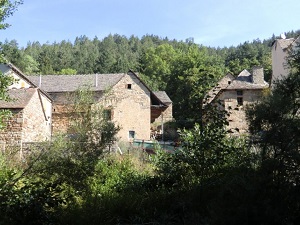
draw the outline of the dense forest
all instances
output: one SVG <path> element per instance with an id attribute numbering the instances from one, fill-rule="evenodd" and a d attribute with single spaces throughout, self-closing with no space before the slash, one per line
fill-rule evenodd
<path id="1" fill-rule="evenodd" d="M 204 95 L 220 78 L 229 72 L 234 75 L 238 75 L 244 69 L 251 71 L 252 67 L 256 65 L 263 66 L 266 81 L 270 80 L 271 70 L 271 44 L 277 38 L 274 34 L 271 38 L 262 41 L 258 39 L 251 42 L 247 41 L 235 47 L 213 48 L 195 44 L 189 40 L 184 41 L 171 40 L 153 35 L 146 35 L 140 38 L 134 36 L 128 37 L 117 34 L 109 35 L 101 40 L 96 37 L 92 40 L 85 36 L 77 37 L 73 43 L 64 40 L 59 43 L 47 43 L 42 45 L 38 42 L 28 43 L 26 47 L 20 49 L 16 40 L 7 40 L 0 44 L 0 51 L 8 60 L 19 68 L 26 74 L 30 75 L 39 74 L 43 75 L 56 74 L 79 74 L 112 73 L 126 72 L 130 69 L 139 73 L 142 78 L 152 90 L 165 90 L 173 101 L 175 118 L 179 121 L 186 120 L 199 121 L 199 112 Z M 300 31 L 286 33 L 286 37 L 298 37 Z"/>
<path id="2" fill-rule="evenodd" d="M 178 129 L 181 144 L 172 154 L 163 150 L 158 144 L 153 155 L 146 154 L 142 149 L 136 149 L 129 145 L 119 146 L 124 150 L 124 154 L 110 152 L 107 147 L 112 143 L 119 128 L 111 122 L 101 118 L 102 112 L 92 110 L 89 90 L 80 91 L 73 105 L 76 109 L 71 129 L 77 132 L 72 141 L 63 134 L 53 137 L 51 142 L 40 143 L 34 147 L 27 149 L 27 154 L 22 155 L 20 149 L 12 147 L 0 152 L 0 224 L 17 225 L 23 224 L 38 225 L 80 224 L 135 225 L 248 225 L 252 224 L 269 225 L 296 225 L 300 223 L 300 48 L 296 48 L 289 56 L 288 63 L 291 69 L 289 76 L 276 83 L 273 89 L 263 95 L 261 101 L 246 107 L 246 112 L 250 133 L 242 137 L 229 136 L 226 130 L 226 111 L 218 110 L 212 106 L 205 108 L 205 121 L 200 114 L 201 104 L 205 94 L 218 79 L 229 72 L 236 75 L 243 69 L 251 70 L 253 65 L 263 65 L 267 81 L 271 73 L 270 46 L 275 37 L 262 41 L 256 40 L 227 48 L 213 48 L 149 35 L 139 38 L 133 36 L 129 38 L 115 34 L 104 38 L 91 40 L 84 36 L 76 38 L 74 43 L 67 41 L 50 44 L 29 43 L 26 48 L 19 48 L 16 41 L 6 41 L 0 44 L 0 62 L 10 61 L 27 74 L 64 74 L 111 73 L 126 72 L 130 69 L 138 72 L 153 90 L 166 90 L 174 102 L 176 124 L 188 120 L 192 126 Z M 11 15 L 22 1 L 2 0 L 0 4 L 0 31 L 8 27 L 4 20 Z M 9 101 L 6 90 L 13 80 L 0 74 L 0 99 Z M 8 110 L 0 110 L 0 126 L 9 115 Z M 287 37 L 297 37 L 300 32 L 287 32 Z M 100 118 L 93 121 L 89 118 Z"/>

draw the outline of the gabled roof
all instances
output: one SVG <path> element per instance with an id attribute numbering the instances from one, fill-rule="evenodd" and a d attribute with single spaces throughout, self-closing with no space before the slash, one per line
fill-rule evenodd
<path id="1" fill-rule="evenodd" d="M 103 91 L 109 88 L 119 82 L 122 77 L 125 76 L 125 73 L 119 73 L 117 74 L 100 74 L 78 75 L 51 75 L 31 76 L 27 76 L 33 83 L 49 93 L 54 92 L 73 92 L 82 87 L 87 87 L 95 91 Z"/>
<path id="2" fill-rule="evenodd" d="M 167 105 L 171 104 L 172 102 L 171 100 L 165 91 L 153 91 L 153 93 L 157 98 L 161 100 L 161 102 Z"/>
<path id="3" fill-rule="evenodd" d="M 282 39 L 277 39 L 272 42 L 272 47 L 275 44 L 279 45 L 282 50 L 287 50 L 285 49 L 291 48 L 289 47 L 295 43 L 295 42 L 299 41 L 298 39 L 300 38 L 298 37 L 299 38 L 294 39 L 296 38 Z M 277 47 L 276 45 L 275 47 Z"/>
<path id="4" fill-rule="evenodd" d="M 239 89 L 243 90 L 244 89 L 263 89 L 268 87 L 269 85 L 268 83 L 264 81 L 263 83 L 254 83 L 253 80 L 252 75 L 249 71 L 245 70 L 244 70 L 231 82 L 232 83 L 225 88 L 228 90 L 232 90 Z"/>
<path id="5" fill-rule="evenodd" d="M 3 74 L 5 74 L 9 72 L 11 70 L 16 74 L 22 79 L 29 83 L 32 87 L 36 87 L 36 85 L 29 80 L 16 66 L 11 63 L 6 63 L 8 64 L 0 64 L 0 69 Z"/>
<path id="6" fill-rule="evenodd" d="M 236 78 L 232 75 L 229 73 L 218 82 L 218 84 L 207 93 L 206 98 L 204 102 L 204 106 L 214 101 L 223 91 L 228 90 L 256 90 L 263 89 L 269 87 L 268 83 L 264 81 L 261 83 L 254 83 L 253 80 L 252 74 L 248 71 L 247 70 L 243 70 Z"/>
<path id="7" fill-rule="evenodd" d="M 232 74 L 229 73 L 221 79 L 217 84 L 217 85 L 210 90 L 207 94 L 205 100 L 205 104 L 208 104 L 214 100 L 219 94 L 221 90 L 226 89 L 226 87 L 228 87 L 235 78 L 234 77 Z"/>
<path id="8" fill-rule="evenodd" d="M 277 41 L 281 48 L 284 50 L 288 48 L 289 48 L 289 46 L 296 40 L 293 38 L 289 38 L 291 39 L 278 39 Z"/>
<path id="9" fill-rule="evenodd" d="M 37 93 L 37 88 L 23 88 L 21 89 L 9 89 L 7 94 L 12 100 L 7 102 L 2 100 L 0 100 L 0 108 L 3 109 L 21 109 L 25 108 L 34 94 L 36 91 Z"/>
<path id="10" fill-rule="evenodd" d="M 11 70 L 16 74 L 22 79 L 29 83 L 32 87 L 33 88 L 38 88 L 37 85 L 36 85 L 22 73 L 22 71 L 16 67 L 16 66 L 11 63 L 0 64 L 0 71 L 4 74 L 8 73 Z M 43 90 L 39 88 L 39 91 L 45 96 L 52 102 L 52 98 L 50 97 L 48 93 L 47 93 Z"/>
<path id="11" fill-rule="evenodd" d="M 117 73 L 113 74 L 100 74 L 78 75 L 52 75 L 30 76 L 26 77 L 37 86 L 38 86 L 44 90 L 49 93 L 60 92 L 74 92 L 80 88 L 85 87 L 89 88 L 93 91 L 104 91 L 110 88 L 119 82 L 127 73 Z M 159 105 L 166 106 L 166 103 L 170 104 L 172 102 L 169 98 L 166 93 L 158 93 L 157 92 L 158 96 L 140 79 L 138 75 L 131 70 L 129 70 L 127 74 L 131 73 L 138 79 L 141 84 L 145 86 L 148 91 L 150 92 L 152 101 L 155 105 Z"/>

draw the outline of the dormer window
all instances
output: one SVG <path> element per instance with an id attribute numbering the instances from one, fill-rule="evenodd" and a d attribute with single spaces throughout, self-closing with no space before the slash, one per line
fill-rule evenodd
<path id="1" fill-rule="evenodd" d="M 132 84 L 127 84 L 126 87 L 128 89 L 132 89 Z"/>

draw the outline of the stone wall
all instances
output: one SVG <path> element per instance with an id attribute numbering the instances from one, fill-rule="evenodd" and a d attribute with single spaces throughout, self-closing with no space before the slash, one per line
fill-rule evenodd
<path id="1" fill-rule="evenodd" d="M 17 146 L 21 145 L 22 134 L 23 120 L 23 109 L 11 109 L 12 115 L 6 122 L 5 120 L 6 125 L 5 129 L 1 131 L 0 132 L 0 142 L 1 146 L 10 145 L 17 145 Z"/>
<path id="2" fill-rule="evenodd" d="M 117 136 L 122 141 L 131 141 L 131 138 L 129 134 L 134 132 L 134 138 L 139 139 L 150 140 L 150 122 L 151 114 L 150 103 L 151 105 L 150 96 L 150 92 L 141 82 L 135 75 L 129 73 L 122 78 L 102 100 L 100 104 L 101 104 L 105 107 L 111 108 L 113 116 L 112 120 L 121 128 Z"/>
<path id="3" fill-rule="evenodd" d="M 50 93 L 50 94 L 54 101 L 53 103 L 52 118 L 52 131 L 53 135 L 56 135 L 62 133 L 69 133 L 70 131 L 69 129 L 72 122 L 74 115 L 75 117 L 74 110 L 74 105 L 76 98 L 77 92 L 53 92 L 55 93 Z M 103 95 L 102 91 L 97 91 L 96 93 L 95 91 L 93 97 L 95 102 L 101 101 L 100 100 Z"/>
<path id="4" fill-rule="evenodd" d="M 152 106 L 151 109 L 151 123 L 155 123 L 154 124 L 163 122 L 164 123 L 168 122 L 173 120 L 172 107 L 172 103 L 165 108 L 157 108 Z"/>
<path id="5" fill-rule="evenodd" d="M 51 118 L 47 113 L 47 112 L 44 107 L 46 105 L 46 102 L 44 102 L 44 106 L 41 100 L 42 97 L 40 96 L 38 91 L 36 91 L 32 97 L 30 101 L 24 109 L 23 120 L 24 118 L 23 125 L 23 134 L 22 141 L 25 142 L 39 142 L 43 141 L 50 140 L 51 136 Z M 51 103 L 49 102 L 48 106 L 46 107 L 51 108 Z"/>
<path id="6" fill-rule="evenodd" d="M 237 133 L 241 134 L 249 132 L 248 131 L 248 125 L 246 119 L 245 110 L 245 106 L 248 104 L 256 102 L 260 100 L 261 98 L 262 92 L 261 88 L 257 90 L 242 90 L 242 95 L 238 95 L 236 90 L 227 90 L 222 93 L 219 98 L 224 105 L 226 110 L 231 114 L 228 118 L 228 120 L 229 124 L 228 129 L 232 133 Z M 237 98 L 242 98 L 243 104 L 239 105 Z"/>
<path id="7" fill-rule="evenodd" d="M 150 102 L 150 92 L 134 74 L 126 74 L 117 84 L 104 94 L 103 92 L 95 92 L 94 97 L 97 102 L 100 114 L 101 109 L 110 109 L 113 122 L 121 128 L 116 137 L 121 141 L 130 141 L 129 132 L 134 132 L 134 138 L 139 139 L 150 140 L 150 119 L 151 115 Z M 72 118 L 74 115 L 72 105 L 69 103 L 73 103 L 72 99 L 70 94 L 62 93 L 50 93 L 54 100 L 52 116 L 53 119 L 52 124 L 52 130 L 54 135 L 63 132 L 68 132 Z M 66 101 L 67 95 L 69 99 Z"/>
<path id="8" fill-rule="evenodd" d="M 55 135 L 62 133 L 67 133 L 70 125 L 71 119 L 73 115 L 73 112 L 72 114 L 73 109 L 72 105 L 63 105 L 54 103 L 53 105 L 52 118 L 52 134 Z"/>

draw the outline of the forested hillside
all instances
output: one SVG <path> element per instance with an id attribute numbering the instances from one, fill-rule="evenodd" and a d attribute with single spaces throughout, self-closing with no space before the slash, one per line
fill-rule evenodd
<path id="1" fill-rule="evenodd" d="M 59 42 L 41 44 L 37 41 L 33 42 L 29 42 L 25 48 L 19 48 L 17 40 L 7 40 L 3 43 L 0 42 L 0 49 L 7 59 L 18 67 L 26 74 L 61 74 L 62 72 L 69 73 L 83 74 L 94 73 L 113 73 L 126 71 L 130 68 L 147 76 L 154 72 L 162 73 L 161 76 L 165 75 L 162 66 L 168 65 L 158 65 L 158 63 L 165 64 L 159 61 L 171 61 L 176 57 L 176 53 L 186 53 L 191 46 L 195 44 L 188 40 L 185 42 L 163 38 L 153 35 L 146 35 L 141 38 L 134 36 L 128 37 L 117 34 L 110 35 L 101 40 L 96 37 L 92 40 L 85 36 L 76 37 L 74 43 L 66 40 Z M 200 51 L 206 51 L 206 54 L 218 58 L 225 65 L 226 70 L 236 74 L 242 69 L 248 69 L 253 65 L 259 64 L 264 66 L 267 72 L 270 68 L 270 46 L 273 40 L 278 37 L 274 36 L 262 41 L 258 39 L 251 42 L 247 41 L 236 46 L 220 48 L 216 48 L 195 45 Z M 300 31 L 286 33 L 287 38 L 299 36 Z M 156 66 L 159 66 L 158 71 L 154 71 Z M 155 68 L 150 70 L 151 65 Z"/>
<path id="2" fill-rule="evenodd" d="M 222 224 L 241 225 L 259 224 L 264 225 L 300 225 L 300 52 L 300 48 L 295 48 L 286 60 L 291 69 L 289 75 L 276 83 L 271 92 L 266 92 L 260 101 L 246 107 L 246 116 L 250 129 L 249 135 L 238 137 L 227 133 L 225 128 L 228 123 L 225 116 L 228 112 L 217 109 L 212 105 L 206 108 L 205 120 L 198 123 L 201 118 L 201 103 L 205 94 L 216 81 L 228 72 L 236 75 L 243 69 L 251 70 L 252 65 L 262 65 L 268 80 L 271 73 L 271 43 L 278 37 L 274 36 L 266 40 L 256 40 L 227 48 L 212 48 L 150 35 L 139 38 L 133 36 L 129 38 L 115 34 L 101 40 L 96 38 L 91 40 L 85 36 L 76 38 L 74 43 L 67 41 L 49 44 L 30 43 L 24 48 L 19 48 L 17 42 L 12 40 L 0 44 L 0 64 L 5 62 L 1 53 L 26 74 L 73 74 L 126 72 L 131 69 L 139 73 L 148 85 L 155 90 L 165 90 L 173 100 L 175 118 L 178 125 L 183 119 L 193 125 L 188 129 L 178 129 L 179 144 L 172 154 L 161 149 L 160 145 L 155 145 L 155 154 L 148 155 L 144 148 L 136 148 L 126 143 L 119 143 L 119 151 L 114 154 L 110 148 L 119 127 L 106 118 L 104 111 L 90 105 L 95 103 L 88 90 L 81 90 L 76 97 L 74 103 L 74 114 L 70 128 L 76 135 L 70 138 L 65 134 L 54 136 L 50 142 L 39 143 L 29 148 L 1 145 L 0 158 L 0 225 L 62 225 L 102 224 L 109 225 L 149 224 L 154 225 L 218 225 Z M 8 27 L 4 20 L 11 15 L 23 1 L 0 0 L 0 30 Z M 12 80 L 7 76 L 0 76 L 0 100 L 11 100 L 7 93 L 7 87 L 11 85 Z M 5 131 L 4 123 L 11 116 L 10 111 L 0 109 L 0 131 Z M 299 36 L 300 31 L 286 33 L 287 38 Z M 27 122 L 31 119 L 23 116 L 21 120 Z M 23 127 L 19 124 L 15 132 L 21 133 L 18 127 Z M 20 109 L 13 111 L 22 114 Z"/>
<path id="3" fill-rule="evenodd" d="M 271 43 L 277 38 L 274 34 L 270 39 L 247 41 L 237 46 L 219 48 L 215 48 L 198 45 L 190 41 L 185 42 L 163 38 L 153 35 L 146 35 L 141 38 L 134 36 L 129 37 L 113 34 L 100 40 L 96 37 L 92 40 L 85 36 L 76 37 L 74 43 L 64 40 L 58 43 L 48 43 L 42 45 L 38 42 L 28 43 L 25 48 L 19 48 L 16 40 L 8 40 L 0 44 L 0 49 L 7 59 L 19 68 L 26 74 L 82 74 L 127 72 L 130 68 L 139 74 L 152 90 L 165 90 L 174 102 L 174 115 L 177 120 L 186 120 L 191 119 L 197 122 L 199 115 L 199 108 L 206 92 L 223 76 L 229 72 L 237 76 L 243 69 L 251 70 L 252 66 L 259 65 L 263 66 L 266 80 L 270 79 L 271 69 Z M 300 31 L 286 33 L 287 38 L 299 36 Z"/>

